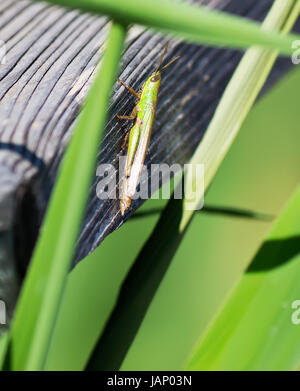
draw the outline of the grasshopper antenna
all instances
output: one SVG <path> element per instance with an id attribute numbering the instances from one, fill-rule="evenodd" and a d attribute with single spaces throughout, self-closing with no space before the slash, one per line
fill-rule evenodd
<path id="1" fill-rule="evenodd" d="M 181 57 L 179 56 L 177 56 L 164 66 L 162 66 L 164 67 L 160 69 L 160 72 L 167 68 L 168 67 L 173 63 Z"/>
<path id="2" fill-rule="evenodd" d="M 157 73 L 159 71 L 161 64 L 162 66 L 163 59 L 168 47 L 169 43 L 167 43 L 164 48 L 160 58 L 160 60 L 154 72 L 155 73 Z"/>

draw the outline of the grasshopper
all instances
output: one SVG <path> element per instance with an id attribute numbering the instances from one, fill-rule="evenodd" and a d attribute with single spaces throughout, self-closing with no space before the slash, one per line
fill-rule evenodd
<path id="1" fill-rule="evenodd" d="M 120 208 L 122 216 L 130 208 L 133 195 L 135 194 L 137 186 L 139 182 L 147 151 L 151 135 L 156 109 L 158 94 L 161 82 L 161 72 L 174 62 L 180 58 L 180 55 L 171 60 L 171 61 L 161 68 L 164 56 L 167 50 L 168 43 L 164 48 L 157 66 L 154 71 L 142 86 L 137 93 L 134 89 L 119 79 L 118 80 L 137 100 L 132 112 L 130 116 L 117 115 L 118 119 L 135 120 L 135 122 L 129 133 L 126 136 L 122 148 L 126 145 L 127 138 L 129 137 L 128 149 L 126 158 L 124 178 L 122 184 L 120 203 Z"/>

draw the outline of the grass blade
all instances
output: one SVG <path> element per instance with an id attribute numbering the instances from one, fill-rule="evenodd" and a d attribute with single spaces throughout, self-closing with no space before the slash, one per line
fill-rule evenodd
<path id="1" fill-rule="evenodd" d="M 23 287 L 13 323 L 8 358 L 12 362 L 6 363 L 12 370 L 39 370 L 43 369 L 64 287 L 67 274 L 71 263 L 76 241 L 84 211 L 90 184 L 95 167 L 98 149 L 106 118 L 106 113 L 111 89 L 114 83 L 120 56 L 126 31 L 125 27 L 117 24 L 112 24 L 108 40 L 108 44 L 100 72 L 95 81 L 89 94 L 87 102 L 64 159 L 38 243 Z"/>
<path id="2" fill-rule="evenodd" d="M 293 50 L 291 45 L 293 41 L 299 39 L 296 35 L 292 35 L 285 37 L 273 31 L 267 31 L 260 28 L 259 24 L 239 17 L 207 9 L 200 6 L 194 6 L 182 3 L 163 0 L 158 0 L 144 1 L 141 6 L 140 0 L 129 0 L 125 1 L 121 0 L 71 0 L 50 0 L 51 3 L 97 13 L 106 14 L 115 19 L 127 23 L 133 23 L 146 25 L 151 27 L 155 27 L 163 31 L 174 32 L 186 39 L 198 43 L 202 43 L 216 45 L 224 45 L 241 48 L 249 47 L 251 45 L 261 45 L 270 49 L 277 49 L 283 54 L 290 55 Z M 289 3 L 289 1 L 280 3 Z"/>

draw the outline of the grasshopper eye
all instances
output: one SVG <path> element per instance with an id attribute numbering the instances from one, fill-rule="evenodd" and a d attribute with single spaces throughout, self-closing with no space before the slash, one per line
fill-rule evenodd
<path id="1" fill-rule="evenodd" d="M 155 82 L 159 80 L 160 76 L 158 75 L 153 76 L 150 80 L 151 82 Z"/>

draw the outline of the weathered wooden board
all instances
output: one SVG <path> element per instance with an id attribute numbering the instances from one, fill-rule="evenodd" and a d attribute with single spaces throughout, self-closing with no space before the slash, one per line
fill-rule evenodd
<path id="1" fill-rule="evenodd" d="M 7 52 L 5 64 L 0 65 L 0 300 L 5 298 L 10 314 L 17 296 L 21 278 L 26 268 L 51 191 L 62 156 L 69 139 L 81 106 L 89 88 L 104 45 L 109 23 L 107 18 L 64 9 L 44 3 L 36 3 L 26 0 L 2 0 L 0 4 L 0 40 L 5 42 Z M 224 89 L 242 54 L 237 51 L 198 46 L 171 40 L 166 61 L 179 54 L 182 58 L 166 72 L 160 92 L 159 104 L 148 156 L 147 163 L 184 163 L 188 161 L 203 135 Z M 152 69 L 167 38 L 138 26 L 133 26 L 129 32 L 121 68 L 121 78 L 137 89 Z M 98 246 L 107 235 L 122 224 L 131 214 L 122 219 L 117 201 L 102 201 L 97 198 L 95 188 L 98 180 L 95 176 L 74 262 L 78 261 Z M 130 124 L 116 119 L 116 113 L 130 113 L 134 100 L 117 85 L 111 100 L 109 117 L 103 142 L 99 152 L 99 163 L 111 163 L 117 165 L 121 144 Z M 271 5 L 272 0 L 210 0 L 194 1 L 261 21 Z M 269 81 L 270 85 L 290 67 L 289 59 L 279 59 Z M 132 212 L 142 204 L 143 200 L 135 200 Z"/>

